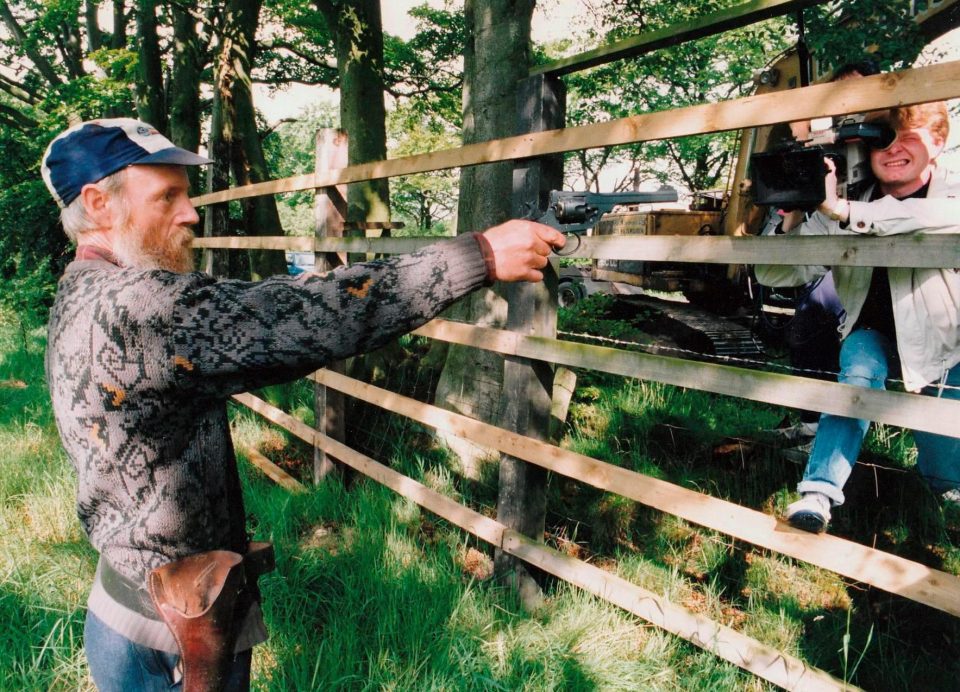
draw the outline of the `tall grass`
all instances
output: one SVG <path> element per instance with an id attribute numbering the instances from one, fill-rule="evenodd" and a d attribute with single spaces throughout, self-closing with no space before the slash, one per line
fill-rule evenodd
<path id="1" fill-rule="evenodd" d="M 763 689 L 768 686 L 719 659 L 563 583 L 546 582 L 546 604 L 536 612 L 525 611 L 515 594 L 487 577 L 490 549 L 369 480 L 332 480 L 297 496 L 273 485 L 240 460 L 248 518 L 254 536 L 275 542 L 279 566 L 261 582 L 270 640 L 254 652 L 254 688 L 261 690 L 588 690 Z M 955 619 L 883 593 L 859 588 L 830 573 L 734 542 L 726 537 L 563 478 L 551 478 L 548 529 L 551 545 L 615 572 L 674 601 L 870 689 L 950 689 L 957 675 L 957 661 L 940 653 L 960 641 Z M 74 474 L 60 447 L 42 376 L 43 333 L 32 333 L 25 350 L 13 325 L 0 324 L 0 616 L 0 690 L 92 690 L 82 650 L 83 607 L 96 559 L 74 518 Z M 766 511 L 784 507 L 801 470 L 760 445 L 741 455 L 716 455 L 717 442 L 776 424 L 784 410 L 642 382 L 582 373 L 564 444 L 581 452 Z M 919 494 L 902 434 L 887 430 L 869 442 L 876 458 L 897 469 L 898 492 L 881 478 L 882 498 L 840 515 L 834 531 L 948 568 L 954 548 L 936 504 Z M 496 510 L 495 476 L 476 482 L 462 478 L 417 426 L 387 420 L 391 434 L 377 439 L 379 459 L 488 515 Z M 281 460 L 294 473 L 308 465 L 311 452 L 246 412 L 232 411 L 235 436 Z M 268 391 L 269 398 L 310 419 L 309 387 L 301 385 Z M 854 482 L 872 489 L 872 473 Z"/>

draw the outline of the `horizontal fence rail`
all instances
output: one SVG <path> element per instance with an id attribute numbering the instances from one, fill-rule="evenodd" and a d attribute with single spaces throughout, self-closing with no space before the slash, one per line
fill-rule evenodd
<path id="1" fill-rule="evenodd" d="M 418 155 L 355 165 L 319 173 L 307 174 L 210 193 L 193 198 L 194 206 L 200 206 L 262 195 L 296 191 L 459 167 L 527 158 L 587 149 L 724 131 L 828 116 L 858 113 L 916 103 L 960 97 L 960 60 L 919 68 L 793 90 L 752 96 L 724 102 L 632 116 L 608 122 L 527 134 Z"/>
<path id="2" fill-rule="evenodd" d="M 564 258 L 634 260 L 697 263 L 901 267 L 922 268 L 960 267 L 960 237 L 956 234 L 929 234 L 916 233 L 891 236 L 767 236 L 759 237 L 636 235 L 568 238 L 568 246 L 562 252 Z M 444 239 L 440 237 L 382 238 L 318 238 L 275 236 L 264 236 L 195 238 L 193 246 L 198 249 L 265 249 L 328 252 L 399 254 L 411 252 Z M 960 217 L 957 230 L 960 235 Z"/>
<path id="3" fill-rule="evenodd" d="M 817 535 L 796 529 L 770 515 L 754 510 L 512 432 L 328 371 L 319 371 L 310 376 L 315 381 L 359 399 L 412 419 L 430 427 L 448 432 L 600 489 L 632 499 L 659 510 L 733 537 L 827 569 L 850 578 L 917 601 L 960 617 L 960 578 L 892 554 L 827 534 Z"/>
<path id="4" fill-rule="evenodd" d="M 415 330 L 414 334 L 453 343 L 573 368 L 582 368 L 780 405 L 864 419 L 956 437 L 960 436 L 960 401 L 943 399 L 899 392 L 877 390 L 777 373 L 764 372 L 725 365 L 706 363 L 582 343 L 522 335 L 514 332 L 437 319 Z"/>
<path id="5" fill-rule="evenodd" d="M 631 613 L 785 689 L 807 691 L 857 689 L 818 669 L 730 628 L 698 615 L 622 578 L 547 547 L 515 531 L 332 439 L 284 412 L 249 394 L 239 394 L 234 399 L 308 443 L 319 447 L 348 466 L 380 483 L 462 529 L 502 550 L 542 569 L 622 608 Z"/>

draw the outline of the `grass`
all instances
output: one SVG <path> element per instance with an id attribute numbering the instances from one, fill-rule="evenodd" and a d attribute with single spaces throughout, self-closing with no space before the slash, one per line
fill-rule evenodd
<path id="1" fill-rule="evenodd" d="M 369 480 L 329 481 L 301 495 L 290 495 L 241 463 L 247 514 L 255 537 L 275 542 L 279 568 L 261 580 L 270 640 L 254 652 L 255 690 L 587 690 L 766 689 L 765 684 L 722 661 L 566 584 L 549 582 L 545 607 L 534 613 L 525 611 L 515 594 L 489 578 L 490 549 Z M 920 605 L 850 583 L 826 571 L 744 545 L 616 496 L 558 477 L 551 478 L 547 531 L 551 545 L 612 571 L 676 602 L 867 688 L 900 689 L 950 688 L 959 671 L 955 657 L 941 655 L 960 641 L 957 620 Z M 0 618 L 0 690 L 92 689 L 82 650 L 84 603 L 97 557 L 81 533 L 73 508 L 74 474 L 60 447 L 43 380 L 43 333 L 31 333 L 25 350 L 13 325 L 0 317 Z M 716 454 L 723 440 L 775 425 L 784 410 L 649 383 L 581 373 L 563 444 L 577 451 L 766 511 L 784 507 L 801 470 L 760 445 L 743 454 Z M 888 428 L 870 438 L 871 457 L 897 470 L 864 473 L 850 482 L 857 499 L 839 513 L 833 532 L 956 572 L 958 560 L 951 531 L 911 470 L 908 436 Z M 474 483 L 453 472 L 446 457 L 417 426 L 361 406 L 350 412 L 365 452 L 489 515 L 496 510 L 496 474 Z M 232 411 L 235 437 L 257 447 L 295 473 L 303 474 L 311 451 L 244 411 Z M 309 421 L 312 416 L 308 386 L 297 385 L 263 392 L 266 397 Z M 387 386 L 430 392 L 431 381 L 415 370 L 416 356 L 389 370 Z M 406 340 L 408 353 L 424 347 L 416 340 Z"/>

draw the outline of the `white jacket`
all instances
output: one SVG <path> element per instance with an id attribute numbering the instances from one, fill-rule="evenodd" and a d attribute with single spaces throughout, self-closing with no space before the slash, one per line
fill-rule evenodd
<path id="1" fill-rule="evenodd" d="M 889 267 L 888 271 L 898 347 L 905 386 L 910 391 L 917 391 L 926 385 L 940 380 L 960 359 L 960 268 L 919 269 Z M 926 198 L 896 199 L 889 195 L 873 202 L 851 201 L 847 229 L 817 211 L 789 233 L 804 235 L 889 235 L 901 233 L 960 233 L 960 175 L 940 168 L 934 170 Z M 841 338 L 845 338 L 856 323 L 870 287 L 873 267 L 836 266 L 832 268 L 838 296 L 846 311 L 846 317 L 840 328 Z M 755 271 L 758 281 L 767 286 L 793 286 L 802 285 L 826 273 L 827 268 L 812 266 L 756 265 Z M 862 199 L 869 199 L 869 189 Z"/>

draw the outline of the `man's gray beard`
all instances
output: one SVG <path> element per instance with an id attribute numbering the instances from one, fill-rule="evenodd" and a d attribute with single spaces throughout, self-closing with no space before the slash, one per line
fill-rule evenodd
<path id="1" fill-rule="evenodd" d="M 177 247 L 175 252 L 169 252 L 170 248 L 146 248 L 144 241 L 148 234 L 144 230 L 127 225 L 121 233 L 114 237 L 112 245 L 112 251 L 115 258 L 121 266 L 130 268 L 146 270 L 163 270 L 181 273 L 186 273 L 194 270 L 194 258 L 192 249 Z"/>

